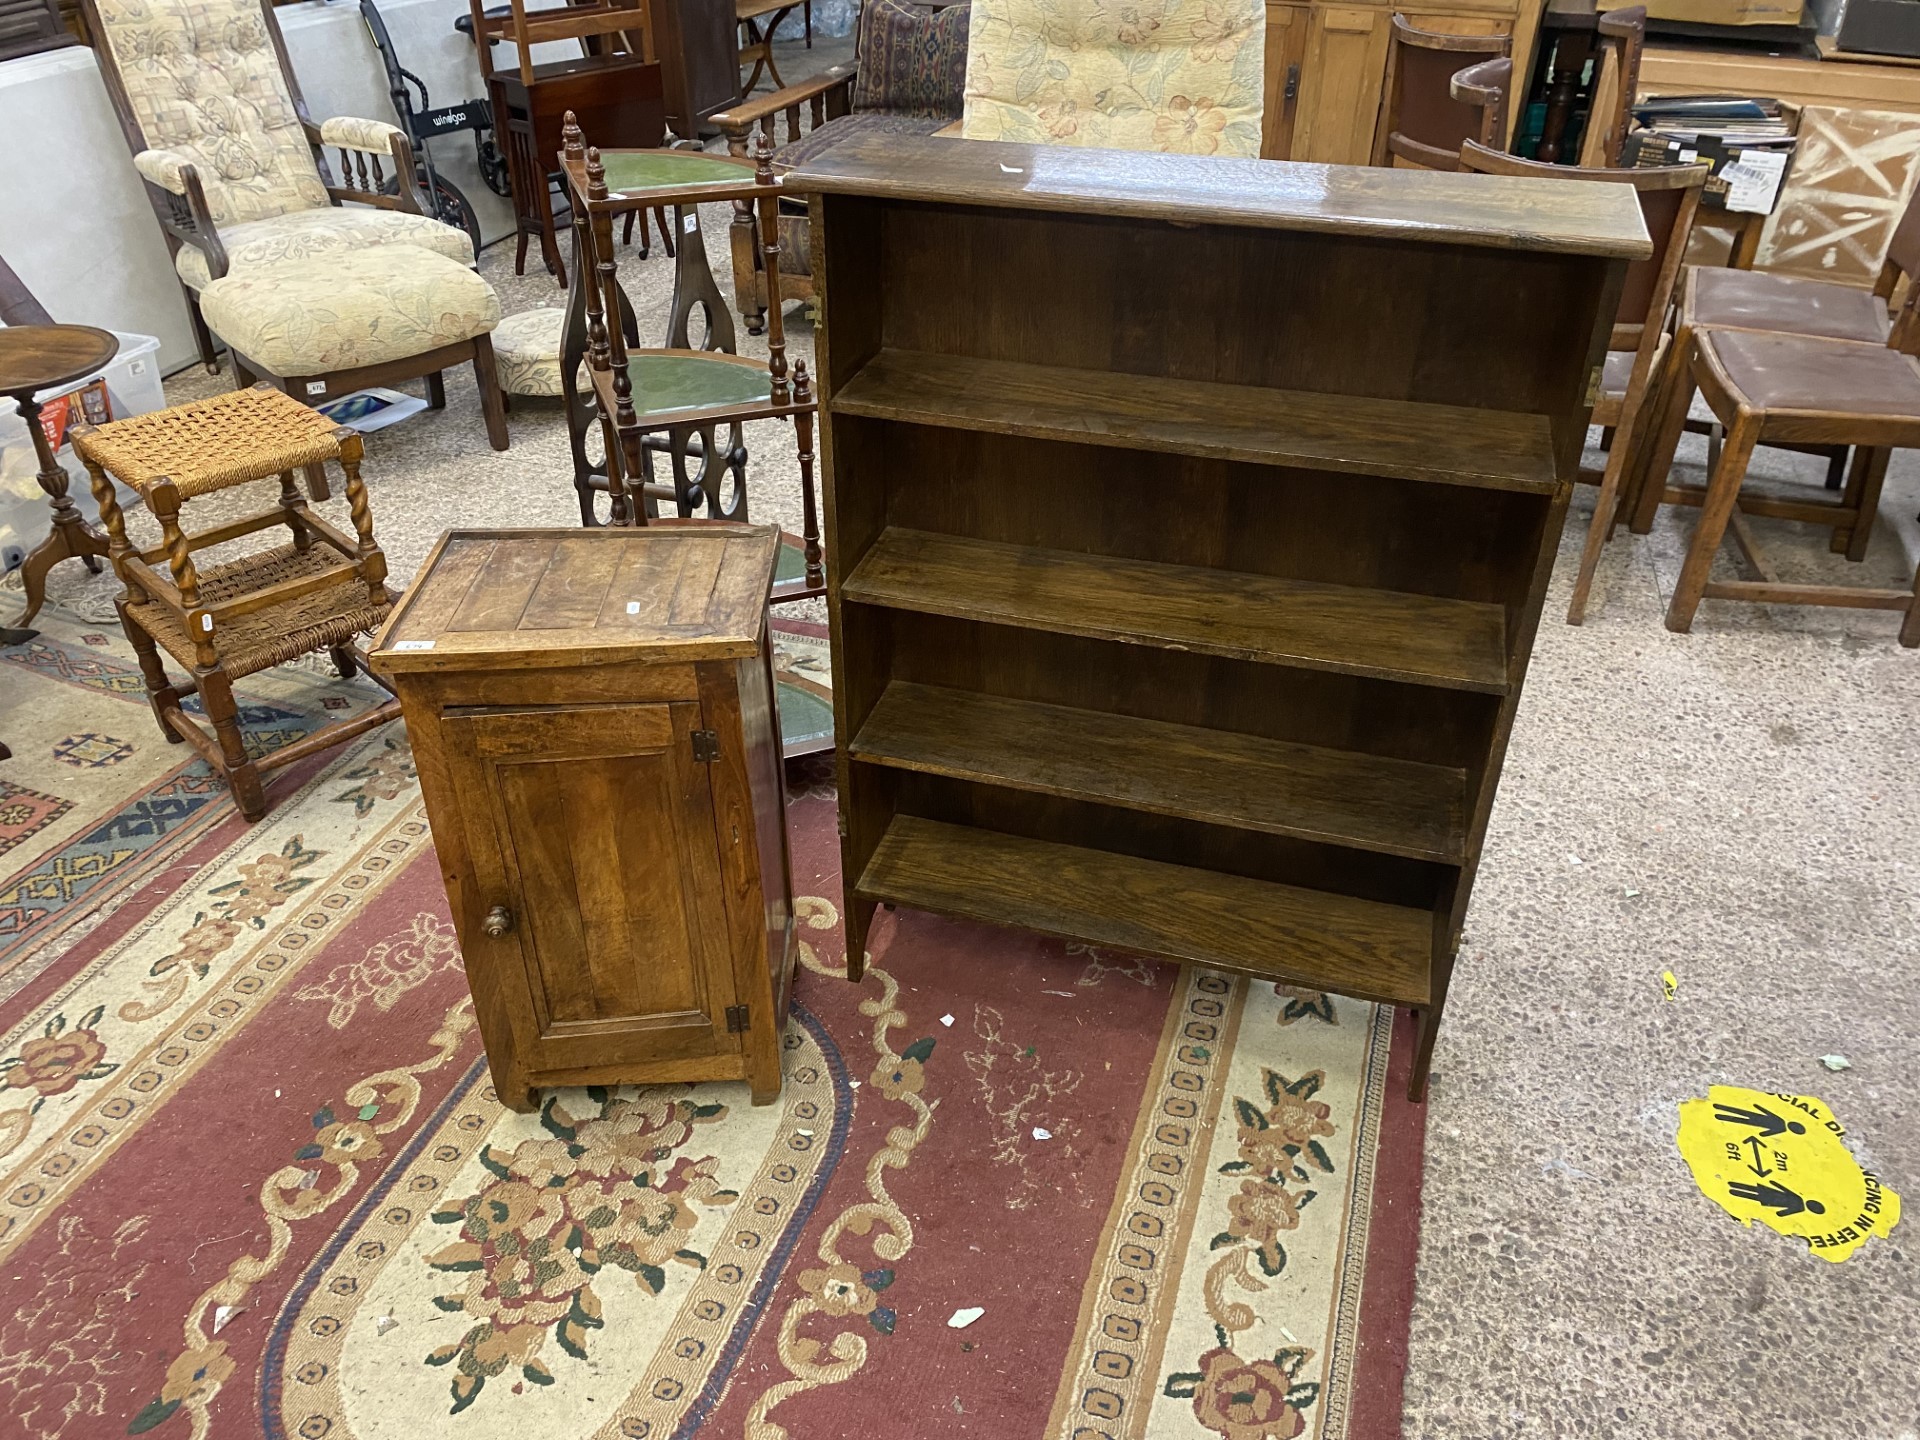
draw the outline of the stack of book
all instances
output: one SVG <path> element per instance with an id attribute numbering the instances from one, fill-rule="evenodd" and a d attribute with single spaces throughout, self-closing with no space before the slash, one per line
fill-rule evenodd
<path id="1" fill-rule="evenodd" d="M 1651 167 L 1707 162 L 1712 167 L 1702 203 L 1735 212 L 1769 213 L 1775 203 L 1795 144 L 1790 121 L 1779 100 L 1725 95 L 1650 97 L 1633 109 L 1637 128 L 1626 138 L 1621 165 Z"/>

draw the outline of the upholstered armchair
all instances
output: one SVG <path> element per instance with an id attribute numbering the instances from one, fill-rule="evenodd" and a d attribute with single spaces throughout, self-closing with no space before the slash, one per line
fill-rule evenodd
<path id="1" fill-rule="evenodd" d="M 831 68 L 821 75 L 736 106 L 713 116 L 735 156 L 746 157 L 754 130 L 779 143 L 779 121 L 785 121 L 785 141 L 772 157 L 776 172 L 791 170 L 851 134 L 878 131 L 930 134 L 960 120 L 967 63 L 968 6 L 963 3 L 865 0 L 859 17 L 854 65 Z M 737 305 L 752 333 L 761 333 L 767 304 L 765 275 L 751 207 L 738 205 L 730 234 Z M 784 298 L 809 298 L 813 293 L 808 225 L 804 201 L 780 201 L 780 290 Z"/>
<path id="2" fill-rule="evenodd" d="M 410 146 L 399 128 L 376 121 L 340 117 L 316 125 L 307 113 L 269 0 L 82 0 L 109 93 L 174 259 L 204 363 L 215 368 L 214 342 L 201 312 L 200 291 L 229 273 L 327 251 L 394 244 L 415 245 L 471 267 L 475 258 L 469 236 L 420 212 Z M 337 150 L 340 180 L 330 174 L 323 145 Z"/>

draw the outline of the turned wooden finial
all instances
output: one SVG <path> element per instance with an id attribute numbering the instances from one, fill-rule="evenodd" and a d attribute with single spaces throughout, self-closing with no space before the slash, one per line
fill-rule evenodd
<path id="1" fill-rule="evenodd" d="M 755 163 L 755 178 L 758 185 L 771 186 L 776 183 L 771 163 L 774 147 L 770 134 L 765 129 L 753 131 L 752 155 Z"/>
<path id="2" fill-rule="evenodd" d="M 577 161 L 582 158 L 584 151 L 584 137 L 574 112 L 568 109 L 564 115 L 562 135 L 564 155 L 568 161 Z"/>
<path id="3" fill-rule="evenodd" d="M 601 154 L 597 147 L 587 147 L 585 151 L 585 165 L 588 184 L 587 195 L 588 200 L 605 200 L 609 193 L 607 188 Z"/>
<path id="4" fill-rule="evenodd" d="M 812 399 L 810 378 L 806 361 L 801 358 L 795 362 L 794 373 L 793 392 L 795 403 L 806 404 Z"/>

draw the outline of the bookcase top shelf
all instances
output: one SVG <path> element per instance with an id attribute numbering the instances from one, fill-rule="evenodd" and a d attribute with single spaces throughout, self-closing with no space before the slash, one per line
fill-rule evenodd
<path id="1" fill-rule="evenodd" d="M 1516 250 L 1638 259 L 1651 255 L 1651 246 L 1632 187 L 1442 172 L 1173 155 L 886 134 L 853 134 L 785 177 L 784 189 L 903 200 L 1039 210 L 1402 239 Z"/>

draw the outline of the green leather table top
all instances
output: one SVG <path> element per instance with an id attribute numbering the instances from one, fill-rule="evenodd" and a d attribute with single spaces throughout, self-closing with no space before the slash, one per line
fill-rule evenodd
<path id="1" fill-rule="evenodd" d="M 697 407 L 740 404 L 769 398 L 772 380 L 765 366 L 746 367 L 721 360 L 681 354 L 642 354 L 630 357 L 628 369 L 636 415 L 644 416 Z"/>
<path id="2" fill-rule="evenodd" d="M 751 184 L 754 173 L 752 168 L 694 152 L 644 151 L 621 152 L 603 152 L 602 158 L 608 189 L 622 193 L 714 184 Z"/>

